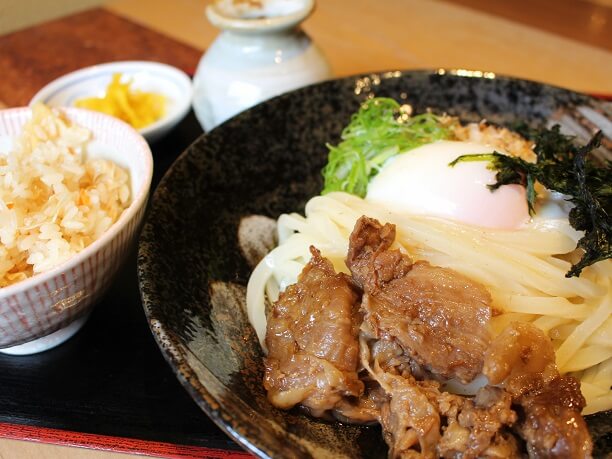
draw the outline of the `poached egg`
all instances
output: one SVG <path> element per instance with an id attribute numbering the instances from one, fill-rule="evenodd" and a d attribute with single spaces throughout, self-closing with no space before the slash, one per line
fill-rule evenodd
<path id="1" fill-rule="evenodd" d="M 483 144 L 459 141 L 437 141 L 414 149 L 394 157 L 387 161 L 379 173 L 369 183 L 366 200 L 381 205 L 393 212 L 436 216 L 483 227 L 503 229 L 516 229 L 528 223 L 530 219 L 526 198 L 526 190 L 524 186 L 514 184 L 502 186 L 493 192 L 486 186 L 496 183 L 496 172 L 488 168 L 489 161 L 458 162 L 453 168 L 448 165 L 460 155 L 489 153 L 500 150 Z"/>

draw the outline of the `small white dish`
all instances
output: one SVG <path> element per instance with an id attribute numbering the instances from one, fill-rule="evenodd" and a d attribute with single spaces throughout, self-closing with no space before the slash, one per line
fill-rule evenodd
<path id="1" fill-rule="evenodd" d="M 65 75 L 49 83 L 36 93 L 30 102 L 30 106 L 38 101 L 52 107 L 72 107 L 77 99 L 88 97 L 103 97 L 114 73 L 122 73 L 122 81 L 129 79 L 133 82 L 130 88 L 162 94 L 167 98 L 166 114 L 158 121 L 137 131 L 151 143 L 161 138 L 183 119 L 190 109 L 192 96 L 192 83 L 186 73 L 172 66 L 156 62 L 140 61 L 123 61 L 102 64 L 84 68 Z"/>

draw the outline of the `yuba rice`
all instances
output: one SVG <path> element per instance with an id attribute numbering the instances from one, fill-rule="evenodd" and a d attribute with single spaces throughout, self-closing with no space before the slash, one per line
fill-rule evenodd
<path id="1" fill-rule="evenodd" d="M 89 130 L 73 124 L 59 112 L 37 104 L 33 109 L 32 119 L 24 126 L 23 131 L 8 154 L 0 154 L 0 287 L 4 287 L 56 266 L 77 253 L 102 235 L 119 217 L 130 202 L 129 173 L 108 159 L 87 159 L 86 146 L 92 135 Z"/>

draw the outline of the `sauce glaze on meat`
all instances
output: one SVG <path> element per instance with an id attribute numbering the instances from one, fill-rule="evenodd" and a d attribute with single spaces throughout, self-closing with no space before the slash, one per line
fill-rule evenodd
<path id="1" fill-rule="evenodd" d="M 389 224 L 382 226 L 374 219 L 362 217 L 357 223 L 350 237 L 347 264 L 353 276 L 364 292 L 362 306 L 365 313 L 364 320 L 375 337 L 395 340 L 413 359 L 434 373 L 447 378 L 455 377 L 467 383 L 481 372 L 484 354 L 491 341 L 489 326 L 491 315 L 491 296 L 483 286 L 452 270 L 431 265 L 423 261 L 412 263 L 409 257 L 398 250 L 388 250 L 395 238 L 395 227 Z"/>
<path id="2" fill-rule="evenodd" d="M 570 376 L 561 376 L 556 369 L 554 349 L 545 334 L 529 323 L 512 323 L 495 338 L 490 334 L 491 299 L 486 287 L 452 270 L 433 266 L 423 261 L 413 262 L 406 254 L 390 248 L 395 238 L 395 228 L 362 216 L 351 234 L 346 262 L 352 276 L 335 273 L 332 264 L 313 247 L 311 260 L 305 267 L 296 284 L 289 286 L 274 305 L 268 321 L 266 341 L 269 352 L 266 358 L 264 383 L 270 402 L 279 408 L 288 409 L 298 404 L 306 407 L 313 416 L 326 417 L 332 415 L 345 422 L 363 423 L 378 422 L 382 427 L 390 458 L 516 458 L 528 455 L 534 458 L 591 458 L 592 442 L 580 412 L 585 404 L 578 381 Z M 443 383 L 451 378 L 469 382 L 483 374 L 488 382 L 472 398 L 442 391 Z"/>
<path id="3" fill-rule="evenodd" d="M 363 393 L 364 385 L 358 378 L 359 348 L 357 337 L 360 323 L 359 310 L 359 295 L 350 278 L 344 274 L 336 274 L 331 263 L 320 255 L 319 251 L 312 248 L 312 258 L 301 274 L 297 283 L 289 286 L 274 305 L 267 325 L 266 342 L 269 351 L 265 363 L 265 375 L 264 384 L 270 401 L 277 407 L 288 409 L 299 403 L 309 409 L 314 416 L 322 416 L 345 397 L 358 397 Z"/>

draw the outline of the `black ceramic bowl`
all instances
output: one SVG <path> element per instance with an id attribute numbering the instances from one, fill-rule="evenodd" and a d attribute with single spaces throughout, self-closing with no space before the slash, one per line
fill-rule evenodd
<path id="1" fill-rule="evenodd" d="M 427 109 L 459 116 L 464 121 L 486 120 L 511 127 L 520 121 L 538 126 L 564 113 L 572 117 L 577 106 L 588 106 L 603 109 L 601 103 L 586 96 L 551 86 L 475 72 L 449 71 L 418 71 L 414 72 L 393 72 L 334 80 L 288 93 L 244 112 L 195 141 L 170 169 L 155 192 L 140 242 L 138 269 L 144 308 L 154 335 L 165 357 L 181 382 L 199 406 L 229 435 L 245 448 L 262 457 L 386 457 L 386 448 L 379 429 L 320 422 L 297 411 L 285 412 L 273 408 L 267 401 L 262 384 L 262 356 L 255 336 L 243 312 L 246 284 L 251 270 L 238 244 L 237 232 L 241 218 L 253 214 L 261 214 L 275 218 L 282 212 L 302 211 L 306 201 L 321 190 L 321 169 L 326 161 L 326 142 L 336 142 L 351 116 L 368 95 L 387 96 L 410 103 L 418 113 Z M 611 446 L 610 414 L 602 414 L 589 420 L 600 453 Z"/>

